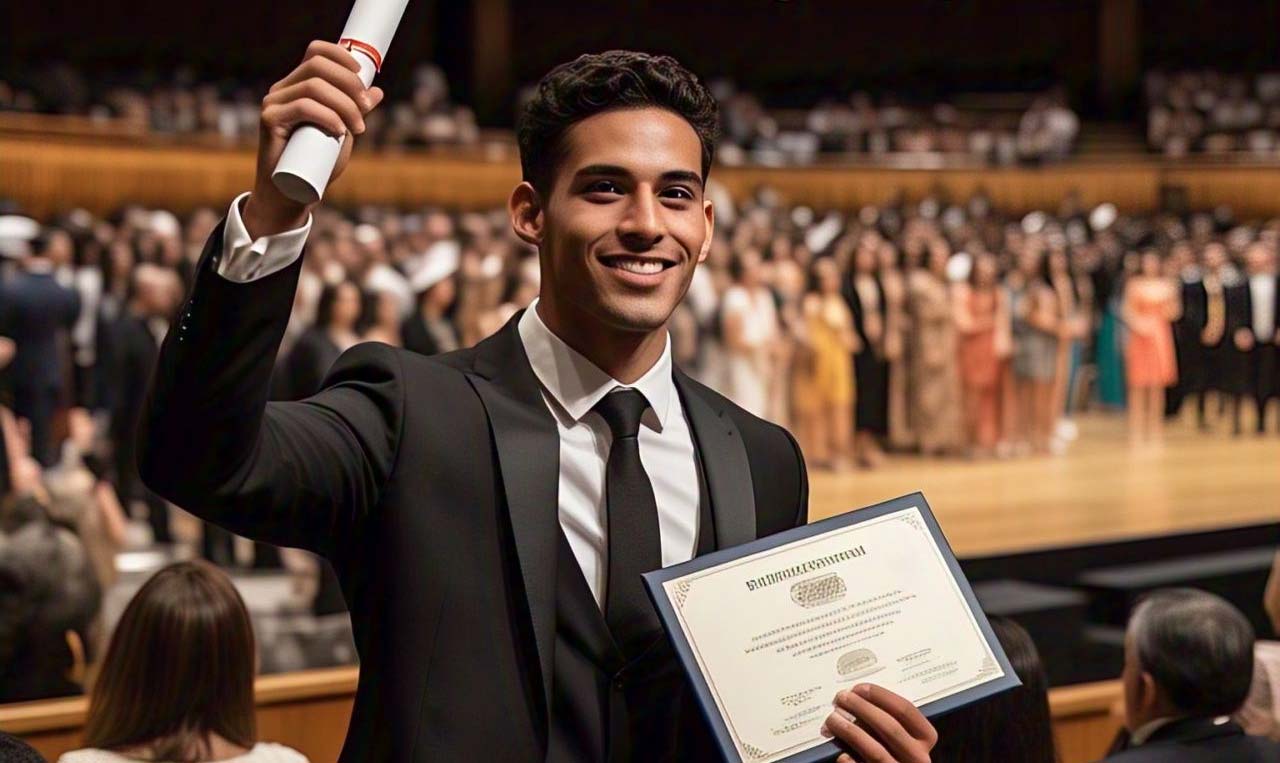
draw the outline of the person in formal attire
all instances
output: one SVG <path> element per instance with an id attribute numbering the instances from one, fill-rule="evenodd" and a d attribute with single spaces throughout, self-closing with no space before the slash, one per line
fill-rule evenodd
<path id="1" fill-rule="evenodd" d="M 254 632 L 245 604 L 228 576 L 211 563 L 199 560 L 173 564 L 158 571 L 136 592 L 117 623 L 92 691 L 83 734 L 84 748 L 62 754 L 58 763 L 209 763 L 306 763 L 306 757 L 286 746 L 258 741 L 254 687 L 257 664 Z"/>
<path id="2" fill-rule="evenodd" d="M 52 422 L 66 390 L 60 341 L 75 323 L 80 311 L 79 293 L 55 280 L 55 270 L 59 263 L 51 257 L 51 237 L 47 234 L 35 240 L 17 276 L 0 284 L 0 334 L 16 342 L 16 353 L 10 368 L 13 390 L 13 411 L 30 423 L 32 455 L 44 466 L 50 466 L 57 459 Z"/>
<path id="3" fill-rule="evenodd" d="M 365 291 L 363 296 L 362 315 L 358 324 L 360 341 L 375 341 L 398 347 L 403 346 L 401 331 L 402 322 L 400 297 L 394 292 L 385 288 Z"/>
<path id="4" fill-rule="evenodd" d="M 1126 281 L 1121 314 L 1130 335 L 1125 350 L 1125 368 L 1128 385 L 1129 433 L 1131 446 L 1158 445 L 1162 439 L 1166 389 L 1176 384 L 1178 371 L 1173 326 L 1180 310 L 1177 286 L 1163 275 L 1161 256 L 1154 248 L 1142 252 L 1140 273 Z"/>
<path id="5" fill-rule="evenodd" d="M 855 451 L 860 465 L 870 468 L 880 465 L 884 458 L 881 444 L 888 436 L 888 407 L 889 364 L 885 352 L 887 309 L 883 286 L 877 273 L 879 265 L 877 255 L 878 237 L 864 237 L 859 242 L 853 256 L 852 273 L 846 281 L 845 295 L 850 307 L 858 341 L 854 359 L 857 393 L 854 407 Z"/>
<path id="6" fill-rule="evenodd" d="M 908 302 L 911 324 L 908 372 L 911 376 L 911 404 L 918 423 L 916 430 L 920 451 L 926 455 L 954 454 L 961 449 L 963 441 L 963 416 L 954 319 L 950 288 L 945 274 L 950 252 L 944 241 L 930 247 L 926 266 L 913 270 L 908 281 Z"/>
<path id="7" fill-rule="evenodd" d="M 280 372 L 273 384 L 273 398 L 280 400 L 301 400 L 318 392 L 327 373 L 342 354 L 360 341 L 358 326 L 364 307 L 364 297 L 358 285 L 350 279 L 324 286 L 318 301 L 315 324 L 303 332 L 281 365 Z"/>
<path id="8" fill-rule="evenodd" d="M 456 272 L 459 264 L 459 255 L 456 249 L 439 246 L 430 250 L 410 275 L 409 283 L 417 298 L 417 309 L 406 318 L 401 331 L 406 349 L 425 355 L 433 355 L 458 349 L 460 345 L 456 329 L 450 316 L 457 294 Z"/>
<path id="9" fill-rule="evenodd" d="M 1254 632 L 1247 619 L 1233 606 L 1216 595 L 1190 589 L 1169 589 L 1155 592 L 1141 601 L 1132 613 L 1125 637 L 1125 661 L 1122 675 L 1125 714 L 1124 727 L 1105 762 L 1110 763 L 1272 763 L 1280 760 L 1280 743 L 1258 737 L 1250 737 L 1229 717 L 1243 704 L 1249 692 L 1254 668 Z"/>
<path id="10" fill-rule="evenodd" d="M 1050 406 L 1053 424 L 1053 444 L 1060 449 L 1079 435 L 1073 416 L 1075 380 L 1079 372 L 1092 309 L 1092 297 L 1087 282 L 1077 277 L 1077 271 L 1065 247 L 1056 247 L 1050 250 L 1045 260 L 1047 282 L 1054 293 L 1060 329 Z"/>
<path id="11" fill-rule="evenodd" d="M 800 450 L 788 434 L 690 379 L 671 364 L 666 324 L 711 242 L 715 211 L 703 193 L 714 150 L 717 103 L 700 81 L 671 58 L 621 51 L 582 56 L 544 76 L 521 116 L 517 133 L 523 177 L 508 199 L 512 230 L 540 253 L 539 298 L 474 348 L 431 357 L 368 342 L 343 353 L 315 395 L 303 402 L 266 402 L 272 357 L 287 323 L 311 210 L 279 194 L 269 177 L 294 125 L 310 121 L 331 134 L 358 133 L 383 91 L 360 84 L 351 54 L 333 43 L 314 41 L 301 65 L 274 86 L 262 105 L 257 182 L 235 201 L 207 243 L 178 329 L 165 340 L 140 438 L 142 477 L 184 508 L 245 535 L 321 553 L 332 562 L 350 607 L 361 672 L 342 760 L 664 761 L 712 759 L 717 753 L 642 585 L 640 573 L 797 526 L 807 518 L 807 479 Z M 916 708 L 882 687 L 858 685 L 834 698 L 840 710 L 816 721 L 856 757 L 926 763 L 937 734 Z M 333 175 L 340 178 L 354 140 L 346 140 Z M 278 256 L 246 259 L 252 247 Z"/>
<path id="12" fill-rule="evenodd" d="M 1035 644 L 1024 628 L 1009 618 L 990 616 L 990 626 L 1021 683 L 1019 687 L 954 711 L 938 719 L 939 743 L 934 752 L 935 759 L 951 763 L 1057 763 L 1058 757 L 1055 747 L 1048 697 L 1048 678 Z"/>
<path id="13" fill-rule="evenodd" d="M 1249 247 L 1246 253 L 1247 289 L 1244 293 L 1248 334 L 1245 342 L 1248 354 L 1250 392 L 1254 398 L 1256 414 L 1255 430 L 1260 435 L 1266 431 L 1268 405 L 1271 400 L 1280 396 L 1280 276 L 1277 272 L 1277 256 L 1273 246 L 1264 242 L 1256 242 Z M 1280 430 L 1280 418 L 1276 426 Z"/>
<path id="14" fill-rule="evenodd" d="M 1208 428 L 1206 392 L 1215 390 L 1219 397 L 1219 409 L 1230 406 L 1234 433 L 1239 434 L 1241 430 L 1241 403 L 1248 390 L 1248 345 L 1250 337 L 1246 307 L 1248 285 L 1231 263 L 1225 246 L 1219 242 L 1210 242 L 1203 252 L 1204 272 L 1197 301 L 1204 305 L 1204 322 L 1199 332 L 1205 363 L 1205 383 L 1200 390 L 1197 402 L 1197 416 L 1202 429 Z"/>
<path id="15" fill-rule="evenodd" d="M 175 276 L 156 265 L 142 264 L 133 271 L 127 305 L 123 313 L 111 327 L 111 363 L 107 376 L 113 391 L 109 432 L 115 469 L 114 484 L 119 504 L 128 512 L 132 510 L 135 498 L 143 499 L 145 506 L 154 543 L 168 544 L 173 542 L 168 504 L 139 483 L 136 465 L 136 427 L 143 405 L 148 381 L 154 370 L 162 338 L 168 329 L 167 319 L 177 305 L 170 282 Z"/>
<path id="16" fill-rule="evenodd" d="M 906 277 L 900 265 L 898 250 L 891 242 L 885 241 L 877 249 L 880 279 L 885 301 L 884 351 L 888 367 L 887 405 L 888 443 L 894 449 L 903 450 L 914 446 L 917 442 L 909 402 L 910 382 L 906 348 L 910 319 L 906 305 L 907 299 Z"/>
<path id="17" fill-rule="evenodd" d="M 1000 284 L 997 261 L 993 255 L 984 252 L 975 258 L 967 287 L 958 291 L 955 303 L 960 373 L 963 388 L 966 441 L 974 455 L 989 456 L 995 453 L 1001 431 L 1001 404 L 1002 358 L 1007 357 L 1010 350 L 1009 310 L 1006 295 Z"/>
<path id="18" fill-rule="evenodd" d="M 726 357 L 724 393 L 738 405 L 758 416 L 767 416 L 771 398 L 771 387 L 776 376 L 777 345 L 781 339 L 777 307 L 773 295 L 761 280 L 762 262 L 757 250 L 746 250 L 730 261 L 730 273 L 734 283 L 723 294 L 721 321 Z"/>
<path id="19" fill-rule="evenodd" d="M 102 589 L 94 573 L 92 560 L 82 540 L 70 529 L 52 522 L 40 499 L 30 494 L 20 498 L 11 497 L 0 506 L 0 691 L 0 702 L 23 702 L 82 693 L 87 663 L 96 656 L 91 650 L 96 622 L 102 606 Z"/>
<path id="20" fill-rule="evenodd" d="M 1174 244 L 1165 263 L 1165 275 L 1177 288 L 1181 309 L 1172 326 L 1177 370 L 1177 382 L 1166 390 L 1165 417 L 1173 417 L 1179 414 L 1185 401 L 1196 393 L 1203 384 L 1203 354 L 1200 339 L 1200 327 L 1203 323 L 1203 315 L 1198 311 L 1204 308 L 1196 299 L 1201 272 L 1193 247 L 1189 241 L 1181 241 Z"/>
<path id="21" fill-rule="evenodd" d="M 847 470 L 852 460 L 853 407 L 856 393 L 852 359 L 857 349 L 858 338 L 854 331 L 852 314 L 840 291 L 841 281 L 839 269 L 832 257 L 822 257 L 811 264 L 810 290 L 804 295 L 800 310 L 804 325 L 805 351 L 800 357 L 792 391 L 797 415 L 806 420 L 805 430 L 809 433 L 810 462 L 830 469 Z"/>
<path id="22" fill-rule="evenodd" d="M 1030 244 L 1017 257 L 1017 269 L 1009 274 L 1010 292 L 1011 330 L 1013 349 L 1012 372 L 1017 408 L 1016 419 L 1020 429 L 1020 443 L 1039 453 L 1049 453 L 1053 422 L 1058 418 L 1052 399 L 1060 327 L 1055 293 L 1045 279 L 1042 253 Z"/>

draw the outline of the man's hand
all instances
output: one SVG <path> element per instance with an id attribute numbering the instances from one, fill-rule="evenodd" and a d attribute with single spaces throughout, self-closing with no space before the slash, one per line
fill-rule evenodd
<path id="1" fill-rule="evenodd" d="M 1238 350 L 1247 352 L 1252 349 L 1254 342 L 1254 338 L 1252 332 L 1247 328 L 1238 328 L 1234 334 L 1234 340 Z"/>
<path id="2" fill-rule="evenodd" d="M 330 179 L 331 183 L 341 175 L 352 153 L 354 137 L 365 131 L 364 117 L 383 100 L 383 91 L 377 87 L 365 88 L 357 75 L 360 67 L 349 51 L 331 42 L 316 40 L 309 45 L 303 60 L 293 71 L 273 85 L 262 102 L 255 182 L 253 190 L 241 213 L 250 236 L 255 238 L 295 228 L 303 224 L 310 210 L 308 205 L 299 204 L 280 193 L 271 180 L 271 176 L 293 130 L 301 124 L 310 124 L 334 137 L 347 135 Z"/>
<path id="3" fill-rule="evenodd" d="M 909 701 L 879 686 L 861 684 L 848 691 L 839 692 L 835 700 L 835 709 L 823 726 L 824 735 L 832 736 L 850 750 L 837 758 L 837 763 L 930 763 L 930 752 L 937 741 L 937 733 L 931 724 Z"/>

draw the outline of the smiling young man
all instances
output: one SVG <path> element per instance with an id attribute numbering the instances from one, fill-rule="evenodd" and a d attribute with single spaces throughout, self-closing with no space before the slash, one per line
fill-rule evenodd
<path id="1" fill-rule="evenodd" d="M 640 573 L 796 526 L 807 518 L 807 480 L 799 450 L 786 431 L 752 416 L 674 369 L 666 326 L 710 244 L 715 212 L 704 194 L 718 120 L 715 102 L 700 82 L 671 58 L 619 51 L 582 57 L 547 74 L 522 117 L 518 131 L 524 180 L 510 194 L 513 231 L 540 250 L 540 299 L 492 337 L 467 350 L 428 358 L 376 344 L 358 345 L 338 360 L 319 395 L 298 403 L 265 403 L 271 368 L 292 303 L 311 212 L 278 194 L 268 179 L 291 129 L 306 121 L 336 134 L 361 132 L 382 91 L 361 87 L 351 57 L 335 44 L 314 42 L 303 62 L 264 98 L 256 187 L 236 201 L 208 243 L 178 325 L 165 342 L 141 432 L 141 470 L 149 486 L 193 512 L 246 536 L 320 552 L 334 564 L 350 606 L 361 663 L 360 683 L 342 760 L 661 761 L 715 760 L 717 754 L 641 585 Z M 861 760 L 923 763 L 936 736 L 912 705 L 879 687 L 843 691 L 824 727 Z M 347 140 L 335 176 L 350 157 Z"/>

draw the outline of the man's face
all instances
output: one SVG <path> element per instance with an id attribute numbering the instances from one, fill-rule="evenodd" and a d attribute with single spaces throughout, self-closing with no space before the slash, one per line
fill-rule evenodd
<path id="1" fill-rule="evenodd" d="M 550 190 L 543 189 L 538 244 L 541 258 L 542 300 L 559 321 L 592 321 L 614 330 L 648 333 L 662 328 L 686 292 L 697 264 L 705 258 L 713 227 L 712 204 L 704 198 L 701 177 L 701 143 L 690 124 L 673 113 L 657 107 L 606 111 L 576 123 L 564 137 L 564 156 L 557 166 Z"/>

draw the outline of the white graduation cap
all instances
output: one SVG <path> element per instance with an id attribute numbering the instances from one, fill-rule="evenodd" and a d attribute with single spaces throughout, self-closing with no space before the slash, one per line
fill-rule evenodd
<path id="1" fill-rule="evenodd" d="M 456 241 L 446 240 L 432 245 L 421 257 L 419 262 L 409 275 L 409 285 L 415 293 L 421 294 L 447 278 L 457 271 L 460 259 L 460 246 Z"/>
<path id="2" fill-rule="evenodd" d="M 1104 231 L 1114 223 L 1118 215 L 1118 211 L 1115 205 L 1110 203 L 1104 203 L 1097 206 L 1089 215 L 1089 223 L 1091 228 L 1096 232 Z"/>
<path id="3" fill-rule="evenodd" d="M 17 258 L 25 256 L 30 250 L 30 242 L 38 236 L 41 230 L 41 225 L 33 219 L 25 216 L 17 215 L 0 215 L 0 257 L 11 258 Z"/>
<path id="4" fill-rule="evenodd" d="M 155 210 L 150 213 L 150 229 L 155 233 L 162 236 L 171 237 L 176 237 L 181 235 L 181 226 L 176 216 L 166 210 Z"/>

